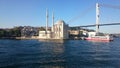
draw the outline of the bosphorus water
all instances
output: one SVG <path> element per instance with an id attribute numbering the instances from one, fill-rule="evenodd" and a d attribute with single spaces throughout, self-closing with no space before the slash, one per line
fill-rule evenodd
<path id="1" fill-rule="evenodd" d="M 0 42 L 0 68 L 119 68 L 120 66 L 120 38 L 115 38 L 114 41 L 110 42 L 93 42 L 82 40 L 63 40 L 59 41 L 55 40 L 53 41 L 31 40 L 19 40 L 1 39 Z"/>

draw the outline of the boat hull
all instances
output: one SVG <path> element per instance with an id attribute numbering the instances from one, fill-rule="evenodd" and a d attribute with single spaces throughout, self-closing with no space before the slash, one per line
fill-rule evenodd
<path id="1" fill-rule="evenodd" d="M 91 38 L 93 37 L 88 37 L 86 38 L 85 39 L 85 40 L 98 41 L 112 41 L 114 39 L 108 38 L 101 38 L 97 37 Z"/>

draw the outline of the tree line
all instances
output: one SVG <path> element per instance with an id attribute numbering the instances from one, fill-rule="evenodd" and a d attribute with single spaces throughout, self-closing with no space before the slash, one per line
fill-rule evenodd
<path id="1" fill-rule="evenodd" d="M 33 27 L 34 28 L 37 30 L 35 32 L 31 31 L 28 29 L 27 28 L 26 33 L 23 33 L 24 31 L 25 26 L 20 26 L 22 27 L 16 27 L 8 29 L 0 29 L 0 38 L 8 37 L 6 38 L 13 37 L 17 37 L 26 36 L 27 35 L 28 36 L 32 34 L 33 32 L 34 34 L 32 35 L 37 36 L 39 35 L 39 31 L 45 31 L 45 27 L 37 27 L 39 28 Z M 27 27 L 27 26 L 26 25 L 26 27 Z M 31 28 L 32 28 L 32 27 L 31 26 Z"/>
<path id="2" fill-rule="evenodd" d="M 21 29 L 17 27 L 13 27 L 15 28 L 7 29 L 0 29 L 0 38 L 3 37 L 20 37 L 21 35 Z"/>

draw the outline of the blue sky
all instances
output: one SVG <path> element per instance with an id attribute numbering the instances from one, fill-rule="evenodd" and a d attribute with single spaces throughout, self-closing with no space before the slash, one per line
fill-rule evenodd
<path id="1" fill-rule="evenodd" d="M 101 4 L 107 4 L 119 6 L 120 2 L 119 0 L 0 0 L 0 28 L 10 28 L 16 26 L 45 26 L 45 20 L 46 8 L 48 8 L 49 16 L 49 26 L 51 26 L 52 20 L 52 11 L 54 11 L 55 18 L 55 22 L 60 19 L 64 20 L 70 26 L 77 26 L 82 25 L 95 24 L 95 6 L 96 2 L 100 3 Z M 100 7 L 100 23 L 118 22 L 120 22 L 120 9 L 115 9 L 103 7 Z M 120 26 L 118 25 L 116 26 L 108 26 L 100 27 L 100 31 L 107 32 L 115 33 L 119 32 L 120 33 Z M 80 16 L 76 19 L 73 19 L 77 16 Z M 95 28 L 91 28 L 89 29 L 93 29 Z M 69 21 L 72 20 L 71 22 Z"/>

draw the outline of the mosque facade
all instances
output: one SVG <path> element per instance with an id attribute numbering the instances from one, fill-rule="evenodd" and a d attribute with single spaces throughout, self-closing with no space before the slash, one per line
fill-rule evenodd
<path id="1" fill-rule="evenodd" d="M 37 38 L 42 39 L 69 39 L 69 33 L 68 32 L 69 28 L 68 24 L 67 24 L 62 20 L 58 20 L 54 25 L 54 16 L 52 13 L 52 25 L 51 30 L 48 30 L 48 13 L 46 10 L 46 30 L 44 31 L 39 31 L 39 37 Z"/>

